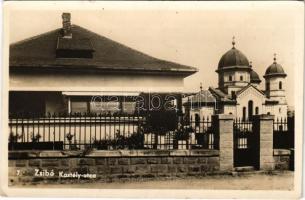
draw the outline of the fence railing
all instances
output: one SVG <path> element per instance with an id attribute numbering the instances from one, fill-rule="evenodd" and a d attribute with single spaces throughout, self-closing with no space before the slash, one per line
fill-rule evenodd
<path id="1" fill-rule="evenodd" d="M 289 118 L 284 118 L 278 119 L 280 118 L 275 119 L 273 123 L 273 146 L 275 149 L 279 149 L 284 148 L 282 149 L 294 148 L 294 118 L 292 117 L 287 117 Z"/>
<path id="2" fill-rule="evenodd" d="M 252 137 L 253 133 L 252 127 L 253 125 L 252 121 L 247 121 L 240 119 L 235 119 L 233 124 L 234 142 L 234 148 L 237 149 L 245 149 L 249 147 L 249 141 Z"/>
<path id="3" fill-rule="evenodd" d="M 150 127 L 149 119 L 145 116 L 135 115 L 112 115 L 84 113 L 84 114 L 77 113 L 69 115 L 54 114 L 45 116 L 15 115 L 9 119 L 9 150 L 68 150 L 91 149 L 109 150 L 120 149 L 189 149 L 193 148 L 202 149 L 214 149 L 218 147 L 211 120 L 206 119 L 195 122 L 191 120 L 187 122 L 182 121 L 177 123 L 176 129 L 172 130 L 168 130 L 156 131 Z"/>

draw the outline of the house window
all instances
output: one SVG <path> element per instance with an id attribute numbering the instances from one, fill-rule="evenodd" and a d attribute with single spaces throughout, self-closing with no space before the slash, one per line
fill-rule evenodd
<path id="1" fill-rule="evenodd" d="M 123 102 L 122 104 L 123 108 L 122 108 L 124 113 L 133 114 L 135 113 L 136 109 L 136 102 Z"/>
<path id="2" fill-rule="evenodd" d="M 255 114 L 258 115 L 259 113 L 259 108 L 257 106 L 255 109 Z"/>
<path id="3" fill-rule="evenodd" d="M 243 81 L 243 76 L 240 76 L 240 81 Z"/>
<path id="4" fill-rule="evenodd" d="M 120 102 L 113 101 L 110 101 L 106 102 L 90 102 L 90 112 L 93 113 L 111 114 L 118 113 L 121 111 L 121 107 Z"/>
<path id="5" fill-rule="evenodd" d="M 71 104 L 71 109 L 72 113 L 85 113 L 89 112 L 89 109 L 88 102 L 84 101 L 72 101 Z"/>
<path id="6" fill-rule="evenodd" d="M 282 82 L 280 80 L 279 84 L 279 88 L 281 91 L 282 87 Z"/>
<path id="7" fill-rule="evenodd" d="M 230 74 L 229 79 L 229 81 L 232 81 L 232 76 Z"/>

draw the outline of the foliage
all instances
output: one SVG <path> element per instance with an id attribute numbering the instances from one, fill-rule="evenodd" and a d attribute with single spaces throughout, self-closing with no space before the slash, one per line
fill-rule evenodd
<path id="1" fill-rule="evenodd" d="M 174 139 L 177 140 L 188 140 L 190 137 L 190 133 L 194 132 L 193 128 L 189 126 L 181 126 L 183 127 L 179 127 L 178 130 L 175 131 Z"/>
<path id="2" fill-rule="evenodd" d="M 108 139 L 96 140 L 94 137 L 92 147 L 100 150 L 119 149 L 142 149 L 144 144 L 144 137 L 143 133 L 139 131 L 140 132 L 133 133 L 129 136 L 125 136 L 121 134 L 119 130 L 117 130 L 116 134 L 114 139 Z"/>
<path id="3" fill-rule="evenodd" d="M 42 136 L 38 133 L 36 135 L 32 133 L 31 136 L 32 143 L 33 142 L 39 142 L 39 140 Z"/>
<path id="4" fill-rule="evenodd" d="M 10 143 L 17 142 L 20 137 L 20 135 L 16 134 L 15 136 L 13 132 L 10 132 L 9 137 L 9 141 Z"/>
<path id="5" fill-rule="evenodd" d="M 66 136 L 66 137 L 69 142 L 70 144 L 73 138 L 75 136 L 70 133 L 69 132 Z"/>

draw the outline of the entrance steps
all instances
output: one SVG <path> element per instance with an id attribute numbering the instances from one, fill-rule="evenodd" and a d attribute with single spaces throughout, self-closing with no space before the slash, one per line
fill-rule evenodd
<path id="1" fill-rule="evenodd" d="M 255 168 L 252 166 L 243 166 L 241 167 L 234 167 L 234 172 L 250 172 L 255 171 Z"/>

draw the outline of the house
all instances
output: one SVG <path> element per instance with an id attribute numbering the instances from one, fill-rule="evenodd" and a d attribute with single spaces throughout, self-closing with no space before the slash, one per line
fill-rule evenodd
<path id="1" fill-rule="evenodd" d="M 287 105 L 285 93 L 285 77 L 287 76 L 282 66 L 277 62 L 275 56 L 273 63 L 267 68 L 264 76 L 265 80 L 265 91 L 258 89 L 261 81 L 259 75 L 256 73 L 254 68 L 245 55 L 235 47 L 235 41 L 232 41 L 233 47 L 221 57 L 216 71 L 218 74 L 218 87 L 216 88 L 211 87 L 207 90 L 201 90 L 195 94 L 184 98 L 183 101 L 184 108 L 187 115 L 194 119 L 211 118 L 211 115 L 221 113 L 234 115 L 235 118 L 245 121 L 251 120 L 253 115 L 267 114 L 274 115 L 276 120 L 286 120 L 287 116 Z"/>
<path id="2" fill-rule="evenodd" d="M 118 112 L 133 113 L 140 110 L 158 109 L 174 99 L 177 104 L 175 108 L 181 109 L 181 94 L 183 87 L 183 79 L 196 72 L 196 68 L 183 65 L 155 58 L 128 47 L 124 45 L 90 31 L 77 25 L 71 25 L 71 13 L 62 13 L 62 27 L 57 29 L 10 45 L 9 70 L 9 113 L 27 112 L 34 113 L 77 113 L 81 112 L 100 113 L 114 113 Z"/>

